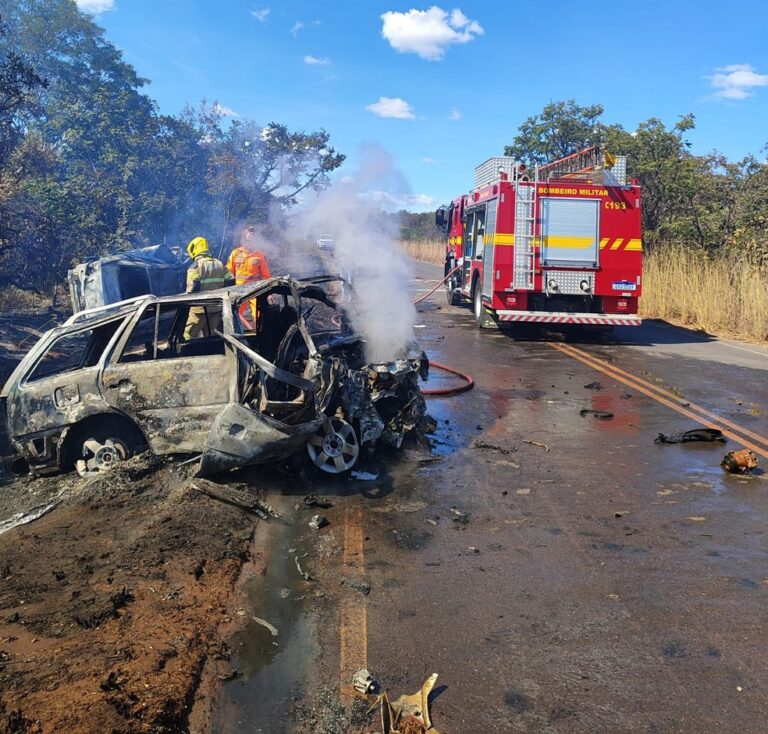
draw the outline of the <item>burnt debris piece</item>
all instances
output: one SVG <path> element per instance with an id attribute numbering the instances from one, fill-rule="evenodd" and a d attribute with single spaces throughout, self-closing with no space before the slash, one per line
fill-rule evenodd
<path id="1" fill-rule="evenodd" d="M 708 442 L 726 442 L 726 438 L 720 430 L 711 428 L 697 428 L 682 432 L 669 434 L 659 433 L 654 443 L 669 443 Z"/>
<path id="2" fill-rule="evenodd" d="M 739 474 L 748 474 L 758 466 L 758 457 L 754 451 L 746 449 L 728 452 L 723 459 L 720 466 L 730 473 Z"/>
<path id="3" fill-rule="evenodd" d="M 420 436 L 434 429 L 418 381 L 427 378 L 429 365 L 426 355 L 412 344 L 390 362 L 369 363 L 364 340 L 352 330 L 345 311 L 327 295 L 341 279 L 327 275 L 302 281 L 280 276 L 256 283 L 200 293 L 169 296 L 142 295 L 125 301 L 76 313 L 64 324 L 46 333 L 19 364 L 0 394 L 6 401 L 8 434 L 15 449 L 38 475 L 78 467 L 84 473 L 96 472 L 146 449 L 158 455 L 200 453 L 200 475 L 211 475 L 246 465 L 275 461 L 305 450 L 317 468 L 333 475 L 353 468 L 362 449 L 384 443 L 400 449 L 409 435 Z M 191 338 L 186 326 L 193 316 L 201 335 Z"/>

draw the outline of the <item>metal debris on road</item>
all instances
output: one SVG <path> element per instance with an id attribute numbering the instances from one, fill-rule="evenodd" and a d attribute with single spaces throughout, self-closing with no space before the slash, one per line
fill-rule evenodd
<path id="1" fill-rule="evenodd" d="M 503 455 L 508 455 L 510 452 L 510 450 L 491 443 L 486 442 L 480 439 L 478 439 L 473 442 L 472 447 L 476 449 L 483 450 L 487 450 L 499 452 Z"/>
<path id="2" fill-rule="evenodd" d="M 297 570 L 301 576 L 305 581 L 312 581 L 313 579 L 311 575 L 303 570 L 300 563 L 298 555 L 294 555 L 294 559 Z"/>
<path id="3" fill-rule="evenodd" d="M 354 690 L 364 695 L 376 694 L 380 688 L 378 683 L 367 669 L 360 669 L 354 674 L 352 682 Z"/>
<path id="4" fill-rule="evenodd" d="M 352 471 L 351 475 L 353 479 L 364 481 L 374 481 L 378 479 L 378 474 L 371 473 L 362 471 Z"/>
<path id="5" fill-rule="evenodd" d="M 590 415 L 594 416 L 597 420 L 605 420 L 612 419 L 614 416 L 613 412 L 600 410 L 590 409 L 581 409 L 579 414 L 583 417 Z"/>
<path id="6" fill-rule="evenodd" d="M 461 511 L 453 505 L 450 509 L 452 516 L 452 520 L 457 523 L 464 524 L 468 524 L 470 521 L 470 514 Z"/>
<path id="7" fill-rule="evenodd" d="M 758 458 L 755 452 L 748 449 L 728 452 L 723 459 L 720 466 L 730 473 L 739 474 L 747 474 L 757 467 L 758 463 Z"/>
<path id="8" fill-rule="evenodd" d="M 296 510 L 313 508 L 317 507 L 327 509 L 333 507 L 332 503 L 328 498 L 319 496 L 314 494 L 310 494 L 305 496 L 302 500 L 296 503 L 295 508 Z"/>
<path id="9" fill-rule="evenodd" d="M 198 477 L 190 486 L 193 489 L 221 502 L 237 507 L 247 512 L 255 514 L 262 519 L 267 520 L 271 518 L 279 519 L 282 515 L 267 502 L 254 497 L 246 491 L 236 489 L 232 487 L 225 487 Z"/>
<path id="10" fill-rule="evenodd" d="M 682 432 L 667 434 L 659 433 L 654 443 L 677 443 L 700 442 L 726 442 L 726 438 L 720 430 L 712 428 L 697 428 Z"/>
<path id="11" fill-rule="evenodd" d="M 265 619 L 252 615 L 252 620 L 268 630 L 273 637 L 277 637 L 279 633 L 277 628 Z"/>
<path id="12" fill-rule="evenodd" d="M 594 381 L 584 386 L 585 389 L 602 390 L 604 389 L 603 385 L 599 382 L 598 381 Z"/>
<path id="13" fill-rule="evenodd" d="M 438 734 L 431 721 L 429 711 L 429 696 L 438 678 L 438 674 L 432 674 L 425 682 L 419 691 L 411 695 L 402 695 L 395 702 L 390 702 L 387 692 L 382 693 L 377 702 L 381 704 L 381 716 L 383 734 L 424 734 L 428 732 L 432 734 Z"/>
<path id="14" fill-rule="evenodd" d="M 550 447 L 546 444 L 531 440 L 523 440 L 523 443 L 543 448 L 545 449 L 545 453 L 549 453 L 550 449 Z"/>
<path id="15" fill-rule="evenodd" d="M 309 523 L 309 527 L 313 529 L 318 530 L 330 524 L 328 520 L 325 516 L 319 514 L 315 514 L 311 519 Z"/>

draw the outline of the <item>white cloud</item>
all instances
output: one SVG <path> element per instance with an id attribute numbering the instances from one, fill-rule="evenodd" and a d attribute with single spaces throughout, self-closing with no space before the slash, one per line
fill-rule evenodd
<path id="1" fill-rule="evenodd" d="M 434 159 L 430 157 L 422 157 L 419 162 L 426 164 L 430 164 L 434 163 Z"/>
<path id="2" fill-rule="evenodd" d="M 324 57 L 317 57 L 310 55 L 304 55 L 304 63 L 310 65 L 322 65 L 326 66 L 331 64 L 330 58 Z"/>
<path id="3" fill-rule="evenodd" d="M 296 37 L 301 29 L 305 27 L 304 23 L 300 21 L 298 21 L 291 27 L 290 32 L 294 37 Z"/>
<path id="4" fill-rule="evenodd" d="M 267 19 L 272 9 L 265 7 L 264 8 L 254 9 L 249 12 L 258 22 L 264 23 Z"/>
<path id="5" fill-rule="evenodd" d="M 412 106 L 407 102 L 400 98 L 391 98 L 381 96 L 377 102 L 366 106 L 367 110 L 380 117 L 387 118 L 404 119 L 415 120 L 415 115 Z"/>
<path id="6" fill-rule="evenodd" d="M 716 90 L 710 98 L 720 100 L 741 100 L 754 95 L 754 88 L 768 86 L 768 74 L 758 74 L 750 64 L 735 64 L 716 69 L 714 75 L 708 77 L 711 86 Z"/>
<path id="7" fill-rule="evenodd" d="M 484 30 L 477 21 L 470 20 L 459 9 L 455 9 L 449 14 L 439 6 L 433 6 L 426 10 L 412 9 L 406 12 L 387 11 L 380 16 L 383 22 L 382 35 L 394 49 L 403 53 L 415 53 L 424 59 L 433 60 L 441 60 L 451 44 L 466 43 L 483 34 Z"/>
<path id="8" fill-rule="evenodd" d="M 212 106 L 211 110 L 215 114 L 220 115 L 224 117 L 240 117 L 239 113 L 229 107 L 222 105 L 216 102 Z"/>
<path id="9" fill-rule="evenodd" d="M 448 116 L 448 120 L 454 121 L 458 120 L 462 118 L 462 113 L 460 109 L 456 108 L 453 108 Z"/>
<path id="10" fill-rule="evenodd" d="M 92 14 L 97 15 L 103 12 L 110 11 L 115 9 L 115 0 L 76 0 L 76 4 L 81 11 Z"/>
<path id="11" fill-rule="evenodd" d="M 391 192 L 382 190 L 366 191 L 363 197 L 371 200 L 383 208 L 388 210 L 411 209 L 428 209 L 434 207 L 435 203 L 435 199 L 429 195 L 423 194 L 414 194 L 399 192 Z"/>

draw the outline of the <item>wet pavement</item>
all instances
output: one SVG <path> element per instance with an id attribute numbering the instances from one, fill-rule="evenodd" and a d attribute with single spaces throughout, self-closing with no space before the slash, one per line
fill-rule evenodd
<path id="1" fill-rule="evenodd" d="M 324 690 L 349 701 L 348 683 L 355 668 L 367 666 L 395 696 L 416 691 L 432 672 L 440 674 L 431 716 L 439 732 L 763 732 L 768 711 L 768 556 L 765 533 L 768 516 L 768 473 L 742 478 L 726 475 L 718 465 L 725 452 L 742 444 L 656 445 L 655 436 L 708 424 L 690 419 L 706 412 L 752 434 L 749 441 L 768 454 L 768 351 L 756 346 L 733 344 L 654 323 L 604 339 L 579 333 L 477 331 L 469 310 L 446 306 L 441 292 L 420 307 L 418 337 L 431 358 L 473 374 L 476 389 L 460 396 L 430 399 L 428 408 L 438 422 L 433 461 L 406 460 L 374 469 L 375 482 L 323 480 L 318 487 L 273 483 L 271 498 L 291 509 L 300 494 L 313 491 L 332 496 L 334 508 L 288 513 L 285 526 L 271 524 L 267 574 L 246 583 L 246 613 L 266 618 L 280 629 L 278 638 L 254 622 L 233 641 L 242 677 L 226 686 L 218 732 L 358 731 L 311 717 L 324 706 Z M 436 268 L 418 266 L 414 297 L 439 277 Z M 306 522 L 317 510 L 329 516 L 330 527 L 308 532 Z M 298 577 L 290 549 L 301 553 L 314 581 Z M 433 372 L 428 387 L 447 384 L 456 378 Z M 607 421 L 579 413 L 582 409 L 613 412 Z"/>

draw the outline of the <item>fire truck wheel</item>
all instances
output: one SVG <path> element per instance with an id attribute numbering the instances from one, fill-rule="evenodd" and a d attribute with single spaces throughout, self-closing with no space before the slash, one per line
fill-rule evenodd
<path id="1" fill-rule="evenodd" d="M 487 314 L 482 302 L 482 290 L 478 279 L 473 290 L 473 307 L 476 325 L 480 329 L 486 329 L 491 328 L 496 325 L 491 316 Z"/>
<path id="2" fill-rule="evenodd" d="M 457 306 L 461 304 L 461 297 L 457 290 L 447 284 L 446 289 L 446 297 L 448 305 Z"/>

